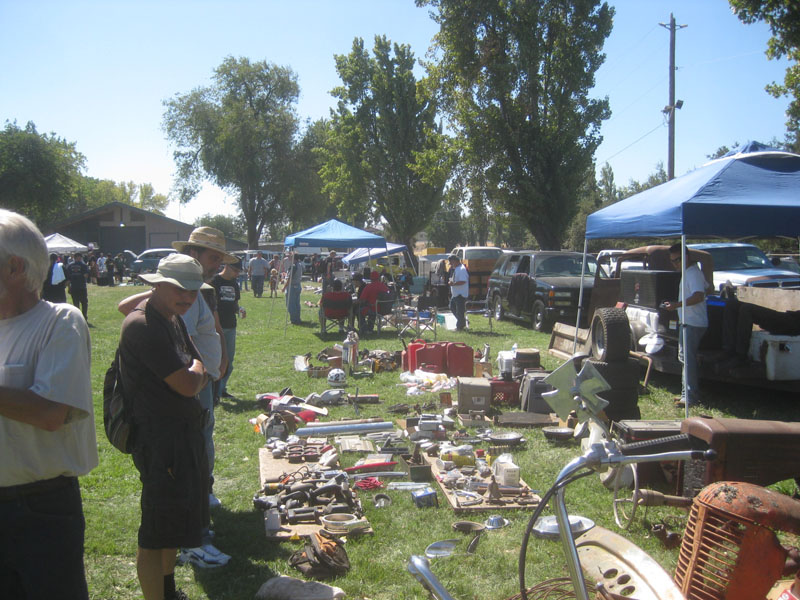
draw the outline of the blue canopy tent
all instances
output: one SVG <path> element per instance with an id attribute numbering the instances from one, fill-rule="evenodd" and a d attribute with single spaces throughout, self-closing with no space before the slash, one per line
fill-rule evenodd
<path id="1" fill-rule="evenodd" d="M 288 247 L 316 247 L 320 246 L 329 247 L 368 248 L 386 248 L 386 241 L 384 237 L 359 229 L 337 220 L 333 219 L 303 231 L 285 237 L 284 245 Z"/>
<path id="2" fill-rule="evenodd" d="M 297 233 L 287 236 L 284 241 L 285 247 L 332 247 L 365 248 L 382 248 L 386 249 L 387 245 L 385 238 L 354 227 L 340 221 L 333 219 Z M 293 268 L 290 273 L 294 272 Z"/>
<path id="3" fill-rule="evenodd" d="M 782 236 L 797 237 L 800 232 L 800 155 L 774 150 L 752 143 L 743 149 L 761 148 L 754 152 L 738 152 L 710 162 L 687 174 L 618 202 L 589 215 L 586 222 L 586 239 L 650 237 L 705 237 Z"/>
<path id="4" fill-rule="evenodd" d="M 756 142 L 751 142 L 680 177 L 615 203 L 588 216 L 586 226 L 584 256 L 588 250 L 588 239 L 654 237 L 680 237 L 682 245 L 682 278 L 685 274 L 687 236 L 702 237 L 786 236 L 796 238 L 800 233 L 800 155 L 780 151 Z M 685 303 L 684 289 L 681 289 L 681 302 Z"/>

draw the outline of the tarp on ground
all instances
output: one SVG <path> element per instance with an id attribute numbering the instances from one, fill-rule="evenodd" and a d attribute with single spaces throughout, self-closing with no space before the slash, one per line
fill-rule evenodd
<path id="1" fill-rule="evenodd" d="M 359 229 L 337 220 L 333 219 L 303 231 L 285 237 L 284 245 L 288 247 L 303 247 L 307 246 L 319 247 L 378 248 L 386 248 L 386 242 L 384 237 Z"/>
<path id="2" fill-rule="evenodd" d="M 347 265 L 364 263 L 369 260 L 380 258 L 389 255 L 401 253 L 406 250 L 406 246 L 402 244 L 391 243 L 387 243 L 385 249 L 379 249 L 359 248 L 355 250 L 343 257 L 343 262 Z"/>
<path id="3" fill-rule="evenodd" d="M 84 253 L 88 251 L 88 247 L 59 233 L 54 233 L 44 237 L 47 247 L 49 253 L 68 254 L 78 252 Z"/>
<path id="4" fill-rule="evenodd" d="M 797 237 L 800 233 L 800 155 L 779 151 L 751 142 L 735 153 L 710 162 L 687 174 L 613 204 L 587 216 L 586 239 L 653 237 L 715 237 L 734 238 L 746 236 L 766 237 L 779 236 Z"/>

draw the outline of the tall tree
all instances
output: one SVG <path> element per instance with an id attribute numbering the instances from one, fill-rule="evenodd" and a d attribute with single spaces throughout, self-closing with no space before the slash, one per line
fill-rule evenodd
<path id="1" fill-rule="evenodd" d="M 24 130 L 15 123 L 7 122 L 0 134 L 0 206 L 24 214 L 41 225 L 56 220 L 74 211 L 76 196 L 85 162 L 85 157 L 75 149 L 77 145 L 53 134 L 39 134 L 33 122 L 28 122 Z"/>
<path id="2" fill-rule="evenodd" d="M 197 89 L 164 102 L 166 108 L 163 125 L 168 137 L 177 147 L 174 157 L 178 167 L 178 192 L 180 201 L 187 201 L 196 195 L 203 180 L 211 181 L 232 194 L 238 195 L 238 204 L 246 224 L 248 246 L 256 248 L 263 229 L 268 223 L 280 219 L 288 191 L 285 181 L 298 119 L 294 108 L 299 92 L 296 75 L 287 67 L 281 67 L 262 61 L 251 63 L 249 59 L 228 57 L 215 69 L 212 86 Z"/>
<path id="3" fill-rule="evenodd" d="M 592 167 L 592 157 L 601 140 L 598 127 L 609 115 L 608 99 L 594 100 L 587 96 L 594 84 L 594 75 L 604 59 L 601 49 L 612 28 L 613 9 L 599 0 L 417 0 L 417 4 L 434 7 L 434 19 L 441 27 L 434 41 L 441 53 L 440 63 L 431 66 L 456 126 L 469 145 L 469 155 L 487 164 L 486 177 L 507 210 L 525 223 L 543 249 L 559 248 L 566 228 L 576 211 L 578 193 Z"/>
<path id="4" fill-rule="evenodd" d="M 337 208 L 328 194 L 323 191 L 324 183 L 320 175 L 324 157 L 324 149 L 330 130 L 330 123 L 323 118 L 308 125 L 297 144 L 293 147 L 291 166 L 291 175 L 289 179 L 289 200 L 286 210 L 286 217 L 290 231 L 300 231 L 316 224 L 338 216 Z M 277 231 L 271 231 L 272 239 L 278 239 Z"/>
<path id="5" fill-rule="evenodd" d="M 783 83 L 773 83 L 767 86 L 767 92 L 776 97 L 789 96 L 793 98 L 787 110 L 787 118 L 788 138 L 792 141 L 794 150 L 800 150 L 800 4 L 795 0 L 729 0 L 732 9 L 741 21 L 748 24 L 763 20 L 769 25 L 772 34 L 766 53 L 769 59 L 779 59 L 785 57 L 790 63 L 786 71 Z"/>
<path id="6" fill-rule="evenodd" d="M 339 101 L 332 119 L 332 127 L 323 155 L 323 166 L 320 173 L 325 183 L 325 190 L 337 204 L 339 212 L 346 220 L 361 223 L 383 219 L 404 244 L 412 248 L 414 235 L 423 230 L 442 202 L 444 185 L 449 175 L 448 142 L 436 120 L 437 106 L 426 86 L 416 80 L 413 71 L 415 60 L 409 46 L 393 44 L 380 35 L 375 40 L 372 58 L 365 49 L 362 38 L 354 39 L 351 54 L 335 56 L 336 68 L 343 84 L 331 92 Z"/>

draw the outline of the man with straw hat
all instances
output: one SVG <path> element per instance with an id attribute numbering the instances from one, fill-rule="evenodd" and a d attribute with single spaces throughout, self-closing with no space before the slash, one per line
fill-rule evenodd
<path id="1" fill-rule="evenodd" d="M 207 460 L 202 430 L 207 413 L 196 396 L 208 383 L 209 375 L 182 319 L 199 298 L 199 289 L 211 287 L 203 282 L 203 268 L 194 258 L 181 254 L 172 254 L 160 260 L 156 273 L 139 276 L 153 287 L 149 296 L 128 313 L 122 326 L 119 348 L 119 358 L 124 388 L 128 391 L 136 430 L 135 448 L 132 455 L 142 483 L 141 522 L 138 535 L 137 571 L 144 598 L 180 598 L 183 594 L 175 589 L 174 570 L 178 548 L 182 546 L 199 546 L 202 542 L 202 531 L 209 523 Z"/>
<path id="2" fill-rule="evenodd" d="M 203 431 L 209 469 L 209 478 L 212 485 L 215 454 L 213 439 L 214 417 L 213 380 L 217 380 L 227 371 L 227 356 L 222 329 L 217 312 L 217 298 L 212 288 L 202 292 L 182 318 L 211 378 L 206 386 L 199 392 L 198 397 L 204 409 L 208 411 L 208 418 Z M 216 274 L 223 263 L 232 264 L 239 259 L 226 251 L 224 233 L 214 228 L 203 226 L 193 230 L 187 241 L 175 241 L 172 245 L 180 253 L 194 258 L 201 266 L 204 281 L 208 281 Z M 184 551 L 184 558 L 202 567 L 219 566 L 220 561 L 227 561 L 229 557 L 212 546 L 209 542 L 201 548 L 191 548 Z M 125 315 L 151 293 L 145 292 L 122 301 L 118 309 Z M 211 508 L 220 507 L 220 502 L 211 491 L 208 498 Z"/>

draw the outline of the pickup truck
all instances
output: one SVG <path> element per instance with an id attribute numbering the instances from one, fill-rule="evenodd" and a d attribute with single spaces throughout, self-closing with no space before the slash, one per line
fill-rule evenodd
<path id="1" fill-rule="evenodd" d="M 598 308 L 623 306 L 629 323 L 629 339 L 612 340 L 613 344 L 627 344 L 632 351 L 647 359 L 660 372 L 680 374 L 682 369 L 677 353 L 679 330 L 676 313 L 663 310 L 660 306 L 664 300 L 678 300 L 680 272 L 675 270 L 669 260 L 669 246 L 652 245 L 629 250 L 618 256 L 615 270 L 609 278 L 595 277 L 588 314 L 593 316 Z M 777 285 L 752 285 L 756 282 L 766 283 L 768 279 L 755 279 L 717 296 L 709 282 L 707 301 L 709 326 L 701 343 L 699 355 L 701 377 L 735 382 L 747 385 L 800 391 L 800 363 L 790 360 L 793 343 L 800 344 L 800 339 L 783 339 L 755 329 L 751 340 L 749 364 L 720 372 L 718 367 L 723 355 L 722 348 L 724 313 L 729 294 L 735 294 L 738 300 L 778 310 L 800 310 L 800 290 Z M 700 265 L 707 281 L 715 281 L 715 262 L 712 253 L 699 244 L 693 244 L 686 249 Z M 551 348 L 567 348 L 569 344 L 559 345 L 558 336 L 572 340 L 573 327 L 569 332 L 554 331 Z M 594 334 L 589 330 L 579 330 L 578 339 L 584 342 L 585 352 Z M 643 268 L 625 269 L 625 261 L 639 262 Z M 782 283 L 789 281 L 781 278 Z"/>

